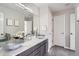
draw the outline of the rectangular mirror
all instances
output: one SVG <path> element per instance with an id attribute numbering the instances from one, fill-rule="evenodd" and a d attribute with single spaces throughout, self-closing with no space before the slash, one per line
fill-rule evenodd
<path id="1" fill-rule="evenodd" d="M 19 37 L 22 38 L 25 36 L 23 35 L 32 34 L 33 34 L 33 14 L 26 9 L 21 8 L 19 4 L 17 3 L 5 3 L 7 4 L 3 3 L 1 4 L 0 5 L 0 13 L 1 11 L 0 16 L 0 36 L 1 40 L 3 40 L 1 35 L 3 35 L 3 39 L 4 38 L 8 40 L 12 39 L 10 38 L 15 38 L 15 39 Z M 17 6 L 17 4 L 18 4 L 18 5 Z M 7 37 L 6 38 L 6 36 L 7 36 Z"/>

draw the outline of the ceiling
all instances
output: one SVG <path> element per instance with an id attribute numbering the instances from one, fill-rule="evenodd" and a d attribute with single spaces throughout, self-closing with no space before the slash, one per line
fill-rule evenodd
<path id="1" fill-rule="evenodd" d="M 34 5 L 33 4 L 38 7 L 44 7 L 45 5 L 49 5 L 47 6 L 52 10 L 50 11 L 54 12 L 60 11 L 73 8 L 77 5 L 79 5 L 79 4 L 75 3 L 77 4 L 73 3 L 25 3 L 24 5 L 27 7 Z M 25 10 L 17 6 L 16 7 L 16 3 L 3 3 L 1 4 L 0 2 L 0 6 L 4 6 L 10 8 L 11 8 L 19 12 L 27 15 L 28 16 L 32 14 L 27 11 L 29 10 Z"/>
<path id="2" fill-rule="evenodd" d="M 29 17 L 29 15 L 33 15 L 27 10 L 25 10 L 16 5 L 16 3 L 0 3 L 0 6 L 9 8 L 18 12 L 22 14 L 25 14 L 26 17 Z"/>
<path id="3" fill-rule="evenodd" d="M 50 9 L 54 12 L 65 10 L 74 8 L 75 6 L 75 4 L 69 3 L 50 3 L 49 6 Z"/>
<path id="4" fill-rule="evenodd" d="M 72 3 L 35 3 L 35 5 L 39 7 L 44 5 L 48 4 L 48 5 L 52 12 L 63 11 L 61 10 L 71 9 L 75 7 L 75 5 L 79 5 L 78 4 Z"/>

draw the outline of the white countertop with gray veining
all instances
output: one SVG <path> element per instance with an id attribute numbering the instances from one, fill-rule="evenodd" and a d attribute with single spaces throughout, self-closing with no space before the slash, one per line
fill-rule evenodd
<path id="1" fill-rule="evenodd" d="M 42 39 L 35 38 L 33 37 L 32 39 L 27 41 L 27 40 L 23 43 L 20 44 L 23 46 L 15 50 L 10 51 L 6 51 L 0 48 L 0 56 L 17 56 L 15 55 L 19 54 L 24 51 L 34 46 L 43 41 L 47 39 L 46 37 Z"/>

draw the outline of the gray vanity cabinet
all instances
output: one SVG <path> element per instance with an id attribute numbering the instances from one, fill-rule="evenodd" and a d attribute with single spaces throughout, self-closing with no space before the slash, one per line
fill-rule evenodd
<path id="1" fill-rule="evenodd" d="M 43 57 L 46 53 L 46 44 L 45 43 L 42 47 L 41 45 L 41 54 Z"/>
<path id="2" fill-rule="evenodd" d="M 45 56 L 48 50 L 48 40 L 44 40 L 43 42 L 39 43 L 36 45 L 25 51 L 17 55 L 18 56 Z"/>

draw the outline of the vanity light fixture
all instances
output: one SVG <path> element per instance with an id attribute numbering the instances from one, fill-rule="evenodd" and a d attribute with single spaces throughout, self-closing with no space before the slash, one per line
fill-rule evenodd
<path id="1" fill-rule="evenodd" d="M 29 12 L 33 13 L 33 11 L 31 9 L 20 3 L 17 3 L 16 5 L 21 8 L 24 9 L 28 10 Z"/>

